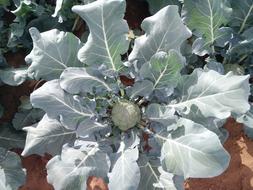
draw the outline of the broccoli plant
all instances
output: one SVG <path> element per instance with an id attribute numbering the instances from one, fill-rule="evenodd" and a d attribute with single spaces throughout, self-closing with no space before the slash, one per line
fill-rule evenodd
<path id="1" fill-rule="evenodd" d="M 87 23 L 90 32 L 87 41 L 83 44 L 74 34 L 54 29 L 41 33 L 35 28 L 30 28 L 30 34 L 33 40 L 33 49 L 25 59 L 29 66 L 27 73 L 29 78 L 47 80 L 45 84 L 30 95 L 30 102 L 34 108 L 44 110 L 45 114 L 39 122 L 31 126 L 23 128 L 27 133 L 26 143 L 22 155 L 50 153 L 53 157 L 47 164 L 47 180 L 57 190 L 73 189 L 78 190 L 83 190 L 87 188 L 87 181 L 90 176 L 102 177 L 107 184 L 110 190 L 183 189 L 183 183 L 185 178 L 207 178 L 219 175 L 228 167 L 230 157 L 222 145 L 226 137 L 226 131 L 221 128 L 225 120 L 232 115 L 244 115 L 250 108 L 248 97 L 250 92 L 248 75 L 237 75 L 232 72 L 224 74 L 218 72 L 209 67 L 195 69 L 190 74 L 187 68 L 189 56 L 184 55 L 182 48 L 192 36 L 192 32 L 184 23 L 179 13 L 178 5 L 170 5 L 163 8 L 152 16 L 145 19 L 141 26 L 145 33 L 134 40 L 134 45 L 130 48 L 129 29 L 127 23 L 124 19 L 126 4 L 124 0 L 99 0 L 85 5 L 76 5 L 71 9 Z M 209 51 L 212 59 L 214 55 L 212 36 L 204 35 L 200 42 L 204 40 L 209 41 L 203 46 L 205 51 Z M 195 22 L 187 22 L 190 28 Z M 199 25 L 200 30 L 205 28 Z"/>

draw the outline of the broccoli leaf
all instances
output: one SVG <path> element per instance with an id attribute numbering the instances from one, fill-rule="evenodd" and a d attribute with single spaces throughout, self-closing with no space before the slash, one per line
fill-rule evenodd
<path id="1" fill-rule="evenodd" d="M 165 171 L 170 172 L 177 175 L 184 176 L 185 178 L 192 177 L 200 178 L 207 177 L 213 177 L 218 175 L 222 173 L 228 166 L 230 156 L 222 146 L 216 134 L 208 130 L 201 125 L 193 122 L 187 119 L 180 119 L 178 122 L 179 127 L 176 131 L 172 132 L 170 136 L 166 137 L 161 136 L 157 134 L 154 136 L 164 141 L 162 149 L 161 158 L 162 166 Z M 202 146 L 205 142 L 206 146 Z"/>
<path id="2" fill-rule="evenodd" d="M 0 147 L 0 189 L 3 190 L 16 190 L 22 185 L 25 183 L 26 173 L 24 169 L 22 169 L 21 161 L 19 157 L 16 153 L 9 151 L 6 150 Z"/>
<path id="3" fill-rule="evenodd" d="M 244 130 L 247 136 L 253 139 L 253 108 L 252 105 L 249 111 L 238 118 L 237 117 L 237 122 L 245 124 L 244 125 Z"/>
<path id="4" fill-rule="evenodd" d="M 53 80 L 46 83 L 40 88 L 35 91 L 31 94 L 31 102 L 33 106 L 42 109 L 47 113 L 49 117 L 58 119 L 59 118 L 62 123 L 68 128 L 72 130 L 78 130 L 83 136 L 86 131 L 88 136 L 88 130 L 94 131 L 94 130 L 103 128 L 104 126 L 91 119 L 96 116 L 95 108 L 95 104 L 92 100 L 86 99 L 84 100 L 77 96 L 72 95 L 66 92 L 60 88 L 59 80 Z"/>
<path id="5" fill-rule="evenodd" d="M 24 127 L 29 126 L 38 122 L 41 120 L 44 114 L 44 111 L 40 109 L 32 108 L 34 109 L 27 109 L 29 110 L 23 109 L 21 110 L 16 113 L 12 121 L 13 127 L 17 130 L 22 130 L 23 128 Z"/>
<path id="6" fill-rule="evenodd" d="M 159 189 L 180 190 L 184 189 L 180 187 L 180 189 L 175 186 L 181 186 L 182 186 L 183 182 L 184 181 L 181 181 L 181 185 L 180 184 L 176 184 L 175 177 L 173 174 L 166 172 L 160 167 L 160 164 L 157 164 L 155 160 L 149 160 L 149 158 L 148 157 L 144 155 L 140 155 L 140 157 L 138 161 L 138 164 L 140 168 L 141 176 L 140 184 L 139 185 L 138 190 L 144 190 L 148 189 L 152 190 Z"/>
<path id="7" fill-rule="evenodd" d="M 94 88 L 101 89 L 103 89 L 109 92 L 113 90 L 112 89 L 103 78 L 104 77 L 99 75 L 101 75 L 98 71 L 91 68 L 69 68 L 65 69 L 60 78 L 60 84 L 63 89 L 72 94 L 87 93 L 93 93 Z"/>
<path id="8" fill-rule="evenodd" d="M 7 68 L 3 70 L 0 70 L 0 78 L 3 83 L 13 86 L 17 86 L 23 83 L 27 78 L 27 67 L 22 67 L 20 68 Z"/>
<path id="9" fill-rule="evenodd" d="M 140 76 L 145 79 L 148 79 L 153 82 L 154 86 L 153 85 L 153 90 L 163 90 L 166 88 L 170 88 L 174 89 L 177 85 L 178 81 L 179 81 L 181 76 L 180 72 L 183 66 L 183 59 L 181 55 L 177 52 L 174 50 L 170 50 L 168 54 L 164 52 L 159 52 L 152 56 L 150 62 L 143 64 L 140 70 Z"/>
<path id="10" fill-rule="evenodd" d="M 12 126 L 9 124 L 5 123 L 0 126 L 0 141 L 1 147 L 2 147 L 8 150 L 12 148 L 23 148 L 25 143 L 25 133 L 22 131 L 18 131 L 14 130 Z"/>
<path id="11" fill-rule="evenodd" d="M 215 41 L 223 36 L 225 32 L 221 32 L 219 29 L 222 25 L 226 25 L 228 23 L 232 10 L 229 6 L 226 0 L 217 1 L 215 0 L 189 0 L 185 1 L 184 0 L 183 13 L 184 20 L 187 25 L 193 32 L 199 38 L 194 42 L 193 46 L 201 46 L 197 52 L 195 51 L 198 55 L 202 56 L 207 53 L 210 54 L 214 54 L 215 52 L 214 45 Z"/>
<path id="12" fill-rule="evenodd" d="M 24 130 L 27 131 L 27 134 L 25 147 L 22 153 L 23 156 L 27 156 L 33 154 L 38 154 L 43 156 L 45 154 L 43 153 L 48 153 L 52 155 L 56 155 L 61 153 L 62 147 L 65 143 L 69 143 L 75 139 L 75 134 L 76 132 L 68 130 L 67 129 L 63 127 L 61 123 L 55 119 L 51 119 L 46 114 L 39 123 L 33 126 L 25 127 Z"/>
<path id="13" fill-rule="evenodd" d="M 122 141 L 119 149 L 117 153 L 118 158 L 117 158 L 116 162 L 113 167 L 111 173 L 109 173 L 109 189 L 116 189 L 119 187 L 123 190 L 136 190 L 138 187 L 140 180 L 140 171 L 139 167 L 137 163 L 139 152 L 137 147 L 129 147 L 129 149 L 126 145 L 126 142 Z"/>
<path id="14" fill-rule="evenodd" d="M 81 48 L 82 44 L 80 40 L 75 36 L 71 33 L 66 32 L 62 32 L 56 29 L 54 29 L 41 33 L 35 28 L 29 28 L 30 34 L 33 40 L 33 50 L 27 55 L 25 59 L 28 64 L 31 64 L 28 69 L 28 73 L 29 77 L 36 79 L 40 79 L 41 78 L 47 80 L 58 79 L 63 70 L 69 67 L 74 66 L 79 67 L 84 66 L 77 60 L 77 51 Z"/>
<path id="15" fill-rule="evenodd" d="M 249 109 L 248 97 L 250 93 L 248 82 L 249 76 L 237 76 L 230 72 L 225 75 L 222 75 L 212 70 L 206 72 L 200 69 L 195 69 L 191 75 L 184 75 L 180 83 L 177 88 L 179 91 L 181 97 L 178 103 L 167 105 L 185 114 L 189 114 L 192 105 L 196 105 L 205 117 L 216 117 L 222 119 L 229 117 L 233 112 L 238 114 L 247 112 Z"/>
<path id="16" fill-rule="evenodd" d="M 80 61 L 88 65 L 100 65 L 102 64 L 106 66 L 106 73 L 109 73 L 119 71 L 123 66 L 121 59 L 121 55 L 127 52 L 129 44 L 129 41 L 127 40 L 128 26 L 125 20 L 123 19 L 126 6 L 125 0 L 98 0 L 94 2 L 87 5 L 80 6 L 75 6 L 71 9 L 83 18 L 89 27 L 90 34 L 86 43 L 80 50 L 78 53 L 78 57 Z"/>
<path id="17" fill-rule="evenodd" d="M 180 52 L 180 47 L 183 42 L 187 39 L 191 37 L 191 32 L 183 23 L 178 13 L 178 6 L 172 5 L 164 8 L 154 15 L 145 19 L 142 23 L 141 28 L 147 33 L 141 36 L 136 39 L 133 49 L 129 57 L 129 61 L 133 62 L 133 61 L 137 60 L 141 65 L 149 61 L 151 57 L 155 54 L 160 51 L 168 52 L 169 50 L 174 49 Z"/>
<path id="18" fill-rule="evenodd" d="M 234 28 L 239 32 L 237 33 L 241 33 L 248 28 L 252 26 L 253 22 L 253 1 L 251 0 L 239 0 L 241 1 L 230 0 L 231 8 L 233 9 L 229 24 L 229 25 Z"/>
<path id="19" fill-rule="evenodd" d="M 145 112 L 146 117 L 151 121 L 154 122 L 162 124 L 165 127 L 167 127 L 176 122 L 177 118 L 174 114 L 175 114 L 175 110 L 173 109 L 168 108 L 167 106 L 163 106 L 156 103 L 153 103 L 148 106 Z"/>
<path id="20" fill-rule="evenodd" d="M 109 158 L 106 153 L 101 151 L 96 143 L 87 142 L 87 146 L 76 147 L 70 148 L 72 147 L 65 146 L 62 151 L 61 155 L 56 156 L 48 162 L 47 166 L 47 171 L 48 175 L 47 178 L 49 183 L 53 185 L 55 190 L 71 189 L 80 190 L 86 190 L 87 184 L 86 182 L 89 176 L 96 176 L 106 178 L 108 172 L 110 167 L 110 162 Z"/>
<path id="21" fill-rule="evenodd" d="M 147 80 L 145 80 L 141 81 L 135 82 L 135 84 L 127 90 L 127 93 L 131 99 L 135 98 L 139 96 L 147 98 L 145 97 L 147 97 L 151 94 L 153 89 L 153 85 L 151 81 Z"/>

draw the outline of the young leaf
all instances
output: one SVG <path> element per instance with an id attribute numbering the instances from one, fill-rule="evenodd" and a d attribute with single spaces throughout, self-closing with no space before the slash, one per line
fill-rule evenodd
<path id="1" fill-rule="evenodd" d="M 68 68 L 63 71 L 63 72 L 60 78 L 60 86 L 66 91 L 72 94 L 87 93 L 93 93 L 93 89 L 95 88 L 99 89 L 97 88 L 103 89 L 110 92 L 112 89 L 106 82 L 100 74 L 99 72 L 93 69 L 87 68 Z"/>
<path id="2" fill-rule="evenodd" d="M 45 155 L 44 154 L 44 153 L 48 153 L 52 155 L 56 155 L 61 153 L 62 147 L 65 143 L 69 143 L 74 140 L 75 136 L 75 132 L 65 129 L 60 122 L 55 119 L 51 119 L 46 114 L 42 119 L 37 125 L 28 127 L 25 127 L 24 130 L 27 131 L 27 135 L 25 147 L 22 153 L 22 156 L 27 156 L 33 154 Z"/>
<path id="3" fill-rule="evenodd" d="M 221 1 L 213 0 L 188 0 L 184 1 L 183 12 L 183 16 L 186 23 L 189 28 L 194 31 L 195 35 L 199 38 L 194 42 L 193 46 L 197 46 L 197 43 L 202 47 L 197 49 L 199 49 L 199 53 L 195 51 L 198 55 L 202 56 L 207 53 L 211 54 L 215 53 L 214 44 L 217 39 L 222 37 L 223 33 L 219 31 L 219 27 L 228 23 L 228 19 L 231 15 L 232 9 L 228 7 L 226 0 L 219 0 Z"/>
<path id="4" fill-rule="evenodd" d="M 151 81 L 147 80 L 142 80 L 144 81 L 139 81 L 134 83 L 133 87 L 130 87 L 127 91 L 128 96 L 132 99 L 137 97 L 139 96 L 143 97 L 147 97 L 152 93 L 153 85 Z"/>
<path id="5" fill-rule="evenodd" d="M 209 59 L 208 58 L 207 63 L 204 68 L 204 70 L 213 70 L 223 75 L 225 72 L 223 64 L 214 60 Z"/>
<path id="6" fill-rule="evenodd" d="M 21 161 L 19 157 L 16 153 L 9 151 L 6 150 L 0 147 L 0 189 L 3 190 L 16 190 L 22 185 L 25 183 L 25 174 L 26 176 L 25 170 L 22 169 Z"/>
<path id="7" fill-rule="evenodd" d="M 135 44 L 131 53 L 129 56 L 129 61 L 134 62 L 132 61 L 137 60 L 141 65 L 149 61 L 151 57 L 155 54 L 160 51 L 168 52 L 169 50 L 174 49 L 180 52 L 180 47 L 183 42 L 191 36 L 191 32 L 183 23 L 178 13 L 178 6 L 172 5 L 164 8 L 154 15 L 145 19 L 142 23 L 141 28 L 147 33 L 139 37 L 135 40 Z"/>
<path id="8" fill-rule="evenodd" d="M 160 123 L 165 127 L 167 127 L 176 122 L 177 118 L 174 114 L 175 114 L 175 110 L 155 103 L 153 103 L 148 106 L 145 112 L 146 117 L 151 121 L 154 122 Z"/>
<path id="9" fill-rule="evenodd" d="M 49 117 L 54 118 L 60 118 L 61 122 L 67 127 L 72 130 L 78 129 L 79 131 L 86 130 L 90 128 L 94 128 L 91 118 L 96 115 L 95 111 L 95 107 L 93 102 L 87 99 L 86 102 L 82 102 L 82 100 L 78 96 L 74 96 L 66 92 L 60 88 L 59 80 L 53 80 L 46 83 L 40 88 L 35 91 L 31 94 L 31 102 L 33 106 L 42 109 L 47 113 Z"/>
<path id="10" fill-rule="evenodd" d="M 125 20 L 123 20 L 126 4 L 124 0 L 98 0 L 94 2 L 87 5 L 79 6 L 75 6 L 71 9 L 83 18 L 89 27 L 90 33 L 88 40 L 78 53 L 78 57 L 80 61 L 88 65 L 99 65 L 103 64 L 107 67 L 108 71 L 119 71 L 123 65 L 121 61 L 121 55 L 127 52 L 129 44 L 129 41 L 127 40 L 128 26 Z"/>
<path id="11" fill-rule="evenodd" d="M 29 77 L 37 79 L 41 78 L 46 80 L 59 79 L 60 75 L 65 68 L 73 66 L 77 67 L 81 67 L 82 65 L 77 58 L 77 51 L 81 48 L 82 44 L 80 40 L 75 36 L 71 33 L 66 32 L 62 32 L 56 29 L 54 29 L 41 33 L 35 28 L 30 28 L 29 31 L 31 36 L 33 40 L 33 50 L 27 55 L 25 59 L 28 64 L 31 64 L 28 69 L 28 73 Z"/>
<path id="12" fill-rule="evenodd" d="M 181 55 L 176 51 L 174 50 L 170 50 L 168 54 L 164 52 L 159 52 L 154 55 L 151 57 L 150 62 L 143 64 L 140 71 L 140 75 L 142 78 L 151 80 L 154 83 L 153 90 L 161 90 L 165 88 L 173 88 L 177 86 L 178 81 L 179 81 L 181 76 L 180 72 L 183 66 L 183 59 Z"/>
<path id="13" fill-rule="evenodd" d="M 86 190 L 87 183 L 86 182 L 89 176 L 95 176 L 99 177 L 106 178 L 109 171 L 110 166 L 110 162 L 109 158 L 106 153 L 102 152 L 98 147 L 96 143 L 90 142 L 90 145 L 86 147 L 79 147 L 73 148 L 65 146 L 60 156 L 56 156 L 48 162 L 47 166 L 47 172 L 48 174 L 47 179 L 49 183 L 53 185 L 55 190 L 65 190 L 69 189 L 82 190 Z"/>
<path id="14" fill-rule="evenodd" d="M 203 178 L 208 177 L 212 177 L 216 176 L 220 174 L 228 167 L 230 156 L 222 146 L 216 134 L 208 130 L 201 125 L 193 122 L 187 119 L 180 119 L 178 123 L 181 127 L 171 134 L 171 137 L 163 137 L 157 134 L 156 137 L 164 141 L 161 158 L 162 166 L 165 171 L 170 172 L 177 175 L 183 176 L 186 178 L 190 177 Z"/>
<path id="15" fill-rule="evenodd" d="M 225 75 L 222 75 L 212 70 L 206 72 L 200 69 L 195 69 L 191 75 L 185 75 L 182 79 L 177 89 L 178 89 L 181 97 L 179 103 L 167 105 L 185 114 L 189 114 L 192 105 L 196 105 L 200 110 L 204 117 L 216 117 L 220 119 L 224 119 L 228 117 L 233 113 L 237 113 L 238 114 L 247 112 L 249 109 L 248 97 L 250 93 L 249 85 L 248 82 L 249 76 L 237 76 L 230 72 Z"/>

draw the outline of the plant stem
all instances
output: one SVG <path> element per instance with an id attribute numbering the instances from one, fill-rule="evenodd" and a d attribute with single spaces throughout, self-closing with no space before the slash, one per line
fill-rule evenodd
<path id="1" fill-rule="evenodd" d="M 225 57 L 222 63 L 222 64 L 226 65 L 224 64 L 227 64 L 228 59 L 226 58 L 228 57 Z"/>
<path id="2" fill-rule="evenodd" d="M 73 33 L 78 23 L 80 17 L 78 15 L 75 20 L 72 28 L 71 30 Z"/>
<path id="3" fill-rule="evenodd" d="M 238 64 L 248 57 L 248 55 L 246 53 L 245 55 L 241 57 L 241 58 L 238 62 Z"/>
<path id="4" fill-rule="evenodd" d="M 139 106 L 143 103 L 146 101 L 144 100 L 146 99 L 142 98 L 137 102 L 138 106 Z"/>

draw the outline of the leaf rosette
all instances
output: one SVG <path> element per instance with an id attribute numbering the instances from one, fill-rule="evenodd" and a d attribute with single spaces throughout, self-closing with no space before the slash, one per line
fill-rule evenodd
<path id="1" fill-rule="evenodd" d="M 90 176 L 102 177 L 108 184 L 109 189 L 115 190 L 154 189 L 181 189 L 184 178 L 193 177 L 200 178 L 217 176 L 227 168 L 230 158 L 219 139 L 219 127 L 208 126 L 206 121 L 216 122 L 224 120 L 233 114 L 245 114 L 250 108 L 247 99 L 250 91 L 248 82 L 249 76 L 238 76 L 230 72 L 225 75 L 209 69 L 197 69 L 191 74 L 185 74 L 186 59 L 180 51 L 181 46 L 191 36 L 191 32 L 181 19 L 176 5 L 170 5 L 165 7 L 152 16 L 145 19 L 142 24 L 142 29 L 146 33 L 136 39 L 132 51 L 127 60 L 122 55 L 127 53 L 129 46 L 127 35 L 129 28 L 123 17 L 127 3 L 123 0 L 98 0 L 86 5 L 77 5 L 72 8 L 88 25 L 90 32 L 86 43 L 82 44 L 74 35 L 53 30 L 40 34 L 37 30 L 32 29 L 34 48 L 27 58 L 31 65 L 29 69 L 30 74 L 49 81 L 30 95 L 32 107 L 44 110 L 46 114 L 37 125 L 25 128 L 28 134 L 23 155 L 32 154 L 35 150 L 38 155 L 49 152 L 55 156 L 47 165 L 49 183 L 57 190 L 71 189 L 80 190 L 86 189 L 86 182 Z M 126 87 L 120 79 L 124 72 L 130 74 L 134 70 L 134 84 Z M 47 64 L 54 68 L 48 70 Z M 210 40 L 208 35 L 204 40 Z M 200 112 L 197 116 L 193 112 Z M 130 64 L 122 64 L 127 61 Z M 52 40 L 51 34 L 55 35 Z"/>

